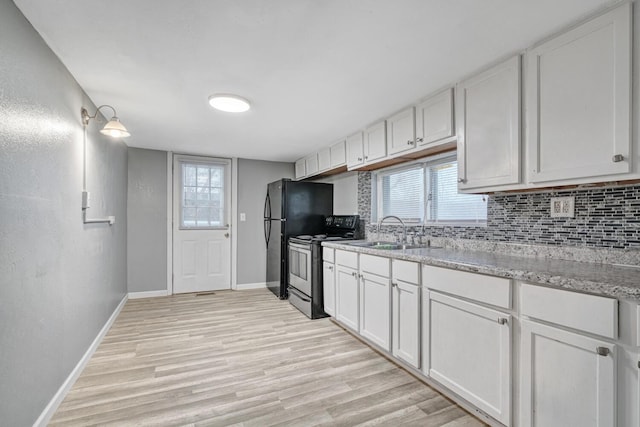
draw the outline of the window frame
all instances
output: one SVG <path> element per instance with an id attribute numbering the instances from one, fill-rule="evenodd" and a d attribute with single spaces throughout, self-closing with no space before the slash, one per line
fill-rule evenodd
<path id="1" fill-rule="evenodd" d="M 447 226 L 470 227 L 487 227 L 487 219 L 480 221 L 466 220 L 448 220 L 444 221 L 429 219 L 432 207 L 430 169 L 436 166 L 452 162 L 457 162 L 456 152 L 448 152 L 405 163 L 399 166 L 393 166 L 375 171 L 372 176 L 371 185 L 372 200 L 371 203 L 371 214 L 372 222 L 378 222 L 383 218 L 382 214 L 383 210 L 382 183 L 382 177 L 391 174 L 414 169 L 418 166 L 424 169 L 423 177 L 424 201 L 423 211 L 424 213 L 422 221 L 403 220 L 406 226 L 444 227 Z M 400 222 L 392 218 L 384 223 L 398 225 Z M 480 195 L 486 198 L 488 195 Z"/>
<path id="2" fill-rule="evenodd" d="M 178 227 L 179 230 L 225 230 L 229 228 L 231 194 L 231 159 L 215 158 L 191 157 L 185 156 L 183 157 L 178 157 L 179 189 L 178 212 L 179 210 Z M 223 203 L 221 225 L 217 226 L 200 226 L 196 225 L 190 226 L 184 224 L 184 207 L 185 193 L 184 170 L 185 165 L 196 166 L 200 165 L 208 167 L 217 166 L 222 166 L 223 172 L 222 181 L 222 189 L 223 193 L 222 202 Z"/>

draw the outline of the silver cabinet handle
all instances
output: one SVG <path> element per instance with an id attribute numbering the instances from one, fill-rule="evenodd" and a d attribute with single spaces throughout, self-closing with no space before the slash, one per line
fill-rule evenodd
<path id="1" fill-rule="evenodd" d="M 332 271 L 333 271 L 334 267 L 332 266 L 328 266 L 328 269 Z"/>
<path id="2" fill-rule="evenodd" d="M 507 324 L 508 323 L 508 319 L 506 318 L 498 318 L 497 320 L 498 324 L 503 325 Z"/>
<path id="3" fill-rule="evenodd" d="M 462 178 L 458 178 L 457 182 L 460 183 L 465 183 L 466 181 L 466 179 Z"/>
<path id="4" fill-rule="evenodd" d="M 612 157 L 612 160 L 614 163 L 621 162 L 624 160 L 624 156 L 620 154 L 617 154 Z"/>
<path id="5" fill-rule="evenodd" d="M 424 141 L 424 138 L 420 137 L 419 137 L 415 140 L 419 143 L 420 143 Z"/>
<path id="6" fill-rule="evenodd" d="M 363 160 L 362 157 L 358 157 L 358 161 L 362 161 Z"/>
<path id="7" fill-rule="evenodd" d="M 225 233 L 224 236 L 226 238 L 228 238 L 230 234 L 229 233 Z"/>
<path id="8" fill-rule="evenodd" d="M 355 277 L 357 276 L 357 273 L 356 272 L 352 272 L 352 276 Z"/>
<path id="9" fill-rule="evenodd" d="M 414 141 L 408 140 L 407 143 L 407 145 L 413 145 L 414 143 Z"/>
<path id="10" fill-rule="evenodd" d="M 596 350 L 597 354 L 601 356 L 608 356 L 610 353 L 610 349 L 606 347 L 597 347 Z"/>
<path id="11" fill-rule="evenodd" d="M 391 285 L 393 287 L 397 287 L 397 283 L 392 282 Z"/>
<path id="12" fill-rule="evenodd" d="M 366 161 L 368 158 L 368 156 L 366 155 L 364 157 Z"/>

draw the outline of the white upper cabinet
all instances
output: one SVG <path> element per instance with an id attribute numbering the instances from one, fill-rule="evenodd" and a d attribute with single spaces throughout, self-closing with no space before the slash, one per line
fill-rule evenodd
<path id="1" fill-rule="evenodd" d="M 626 3 L 530 50 L 527 54 L 527 93 L 528 159 L 532 182 L 536 183 L 596 177 L 589 182 L 605 181 L 604 176 L 631 173 L 631 127 L 630 123 L 631 107 L 631 3 Z"/>
<path id="2" fill-rule="evenodd" d="M 318 173 L 319 169 L 318 157 L 318 153 L 314 153 L 305 158 L 305 168 L 306 176 L 312 176 Z"/>
<path id="3" fill-rule="evenodd" d="M 350 136 L 346 140 L 346 152 L 347 166 L 350 168 L 355 167 L 364 163 L 363 140 L 363 132 L 359 132 Z"/>
<path id="4" fill-rule="evenodd" d="M 331 147 L 327 147 L 322 149 L 317 153 L 318 163 L 318 170 L 322 172 L 327 170 L 331 168 Z"/>
<path id="5" fill-rule="evenodd" d="M 364 130 L 364 139 L 363 143 L 364 155 L 364 162 L 367 163 L 375 161 L 386 156 L 386 121 L 382 120 Z"/>
<path id="6" fill-rule="evenodd" d="M 416 106 L 415 119 L 415 139 L 418 146 L 427 145 L 449 137 L 454 136 L 455 132 L 453 114 L 453 87 L 431 97 Z"/>
<path id="7" fill-rule="evenodd" d="M 413 149 L 415 146 L 415 107 L 410 107 L 392 116 L 387 119 L 386 139 L 387 147 L 387 154 L 390 155 Z"/>
<path id="8" fill-rule="evenodd" d="M 330 167 L 334 168 L 346 165 L 347 161 L 346 156 L 346 148 L 345 139 L 334 144 L 330 148 Z"/>
<path id="9" fill-rule="evenodd" d="M 295 162 L 295 179 L 298 180 L 304 178 L 306 175 L 306 168 L 305 159 L 303 158 L 304 159 L 300 159 Z"/>
<path id="10" fill-rule="evenodd" d="M 516 56 L 458 84 L 457 88 L 456 115 L 458 142 L 457 152 L 458 160 L 459 186 L 460 190 L 517 184 L 521 182 L 521 137 L 520 120 L 521 102 L 520 98 L 521 88 L 521 56 Z"/>

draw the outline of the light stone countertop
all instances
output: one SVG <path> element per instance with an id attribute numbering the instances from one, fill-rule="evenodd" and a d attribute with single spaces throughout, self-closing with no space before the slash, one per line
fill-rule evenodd
<path id="1" fill-rule="evenodd" d="M 323 246 L 327 247 L 397 259 L 419 262 L 423 264 L 501 277 L 559 288 L 591 293 L 617 298 L 634 300 L 640 302 L 640 266 L 622 266 L 603 263 L 583 262 L 549 258 L 506 254 L 497 252 L 443 248 L 421 248 L 401 250 L 383 250 L 332 242 L 323 242 Z"/>

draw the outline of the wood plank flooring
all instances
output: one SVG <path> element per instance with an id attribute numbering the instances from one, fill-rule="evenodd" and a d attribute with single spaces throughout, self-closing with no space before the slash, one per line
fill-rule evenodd
<path id="1" fill-rule="evenodd" d="M 199 296 L 193 294 L 128 301 L 116 321 L 51 420 L 50 426 L 120 425 L 261 426 L 361 426 L 406 425 L 459 427 L 485 425 L 459 407 L 378 354 L 327 319 L 309 320 L 286 301 L 279 301 L 266 289 L 243 291 L 227 291 Z"/>

